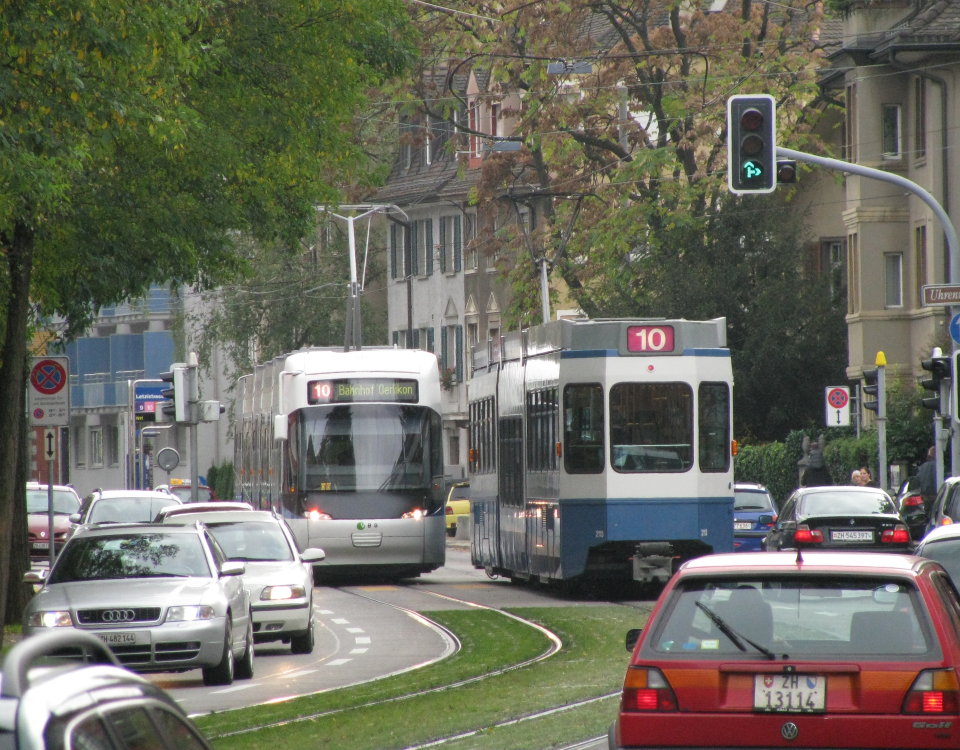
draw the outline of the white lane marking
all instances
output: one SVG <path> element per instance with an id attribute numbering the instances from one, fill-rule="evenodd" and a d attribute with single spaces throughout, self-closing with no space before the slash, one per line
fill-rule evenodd
<path id="1" fill-rule="evenodd" d="M 369 645 L 372 641 L 370 637 L 365 636 L 355 638 L 355 643 L 359 645 L 364 644 Z"/>
<path id="2" fill-rule="evenodd" d="M 325 666 L 340 666 L 349 662 L 353 660 L 347 658 L 339 658 L 341 659 L 336 659 L 325 663 Z"/>

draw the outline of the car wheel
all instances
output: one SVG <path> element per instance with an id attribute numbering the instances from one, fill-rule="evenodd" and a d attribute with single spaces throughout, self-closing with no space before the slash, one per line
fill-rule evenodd
<path id="1" fill-rule="evenodd" d="M 210 667 L 204 667 L 202 671 L 204 684 L 208 686 L 223 685 L 231 685 L 234 679 L 235 665 L 232 643 L 232 631 L 228 616 L 228 621 L 224 638 L 224 643 L 220 662 Z"/>
<path id="2" fill-rule="evenodd" d="M 254 673 L 254 642 L 252 620 L 252 613 L 248 620 L 245 642 L 245 649 L 243 654 L 236 664 L 235 671 L 235 676 L 239 679 L 249 679 L 253 677 Z"/>
<path id="3" fill-rule="evenodd" d="M 315 632 L 313 616 L 309 621 L 307 630 L 298 634 L 292 635 L 290 642 L 292 654 L 312 654 L 315 644 Z"/>

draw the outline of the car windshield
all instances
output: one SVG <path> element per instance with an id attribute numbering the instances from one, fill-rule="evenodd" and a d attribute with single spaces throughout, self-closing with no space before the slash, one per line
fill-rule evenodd
<path id="1" fill-rule="evenodd" d="M 294 559 L 293 552 L 281 528 L 277 523 L 251 522 L 229 522 L 227 523 L 211 523 L 207 526 L 229 559 L 247 561 L 290 561 Z"/>
<path id="2" fill-rule="evenodd" d="M 151 522 L 162 508 L 176 503 L 175 499 L 159 497 L 104 497 L 93 503 L 86 522 L 90 524 L 112 522 Z"/>
<path id="3" fill-rule="evenodd" d="M 851 514 L 896 514 L 897 512 L 892 502 L 886 495 L 878 493 L 872 493 L 833 491 L 826 491 L 808 494 L 803 498 L 801 515 L 808 516 L 822 516 L 826 515 L 839 516 Z"/>
<path id="4" fill-rule="evenodd" d="M 53 508 L 55 514 L 69 515 L 76 512 L 80 506 L 77 496 L 70 491 L 53 489 Z M 27 490 L 27 513 L 48 513 L 48 489 Z"/>
<path id="5" fill-rule="evenodd" d="M 772 502 L 770 496 L 767 492 L 755 490 L 735 490 L 735 496 L 734 509 L 744 511 L 773 511 Z"/>
<path id="6" fill-rule="evenodd" d="M 648 644 L 656 652 L 697 659 L 744 654 L 751 658 L 788 658 L 800 656 L 833 657 L 864 656 L 868 658 L 929 658 L 931 643 L 929 626 L 918 593 L 906 580 L 834 575 L 827 577 L 795 577 L 716 580 L 687 579 L 675 591 Z"/>
<path id="7" fill-rule="evenodd" d="M 57 561 L 48 580 L 49 584 L 95 580 L 164 577 L 210 577 L 210 568 L 200 539 L 194 534 L 145 533 L 118 535 L 77 537 L 70 541 Z"/>

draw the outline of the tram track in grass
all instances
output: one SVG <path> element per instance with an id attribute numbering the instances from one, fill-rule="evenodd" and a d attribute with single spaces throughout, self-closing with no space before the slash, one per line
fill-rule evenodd
<path id="1" fill-rule="evenodd" d="M 598 712 L 604 724 L 612 717 L 613 695 L 618 692 L 626 659 L 622 637 L 627 628 L 637 626 L 648 610 L 617 604 L 595 606 L 497 609 L 443 594 L 432 594 L 468 606 L 467 610 L 447 610 L 418 613 L 457 640 L 461 647 L 447 658 L 413 671 L 275 704 L 196 718 L 197 723 L 217 748 L 260 748 L 272 743 L 298 742 L 303 746 L 349 746 L 353 748 L 500 747 L 504 744 L 486 744 L 495 736 L 501 738 L 531 731 L 538 737 L 543 726 L 555 724 L 561 738 L 576 730 L 580 735 L 566 739 L 585 739 L 604 729 L 596 720 L 584 722 L 584 716 Z M 573 717 L 573 731 L 557 718 L 560 714 Z M 562 747 L 562 740 L 542 747 Z M 536 746 L 511 742 L 512 747 Z M 351 592 L 374 600 L 368 593 Z"/>

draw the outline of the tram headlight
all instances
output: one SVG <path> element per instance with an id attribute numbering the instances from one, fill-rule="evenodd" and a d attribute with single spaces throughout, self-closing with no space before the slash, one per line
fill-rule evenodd
<path id="1" fill-rule="evenodd" d="M 409 519 L 420 520 L 426 515 L 424 511 L 420 508 L 416 508 L 412 510 L 404 513 L 402 516 L 403 519 Z"/>
<path id="2" fill-rule="evenodd" d="M 332 520 L 332 516 L 329 514 L 317 508 L 311 508 L 304 512 L 304 517 L 308 520 Z"/>

